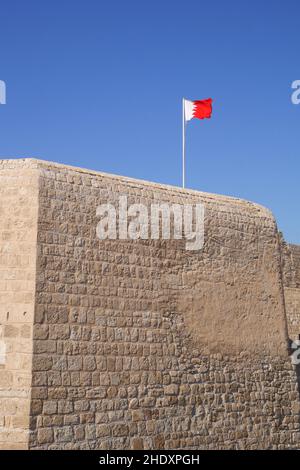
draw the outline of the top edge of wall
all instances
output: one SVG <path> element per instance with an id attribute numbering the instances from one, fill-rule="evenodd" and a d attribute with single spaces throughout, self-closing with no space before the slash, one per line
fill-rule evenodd
<path id="1" fill-rule="evenodd" d="M 52 170 L 56 169 L 61 170 L 65 170 L 93 176 L 97 176 L 107 178 L 137 187 L 143 188 L 147 187 L 171 192 L 177 195 L 188 196 L 201 196 L 216 202 L 228 203 L 235 206 L 240 206 L 245 210 L 247 209 L 255 212 L 257 216 L 273 219 L 275 222 L 275 219 L 271 211 L 267 208 L 257 203 L 236 197 L 206 192 L 165 184 L 158 183 L 140 179 L 93 170 L 39 159 L 30 157 L 22 158 L 0 159 L 0 170 L 16 169 L 18 168 L 35 169 Z"/>

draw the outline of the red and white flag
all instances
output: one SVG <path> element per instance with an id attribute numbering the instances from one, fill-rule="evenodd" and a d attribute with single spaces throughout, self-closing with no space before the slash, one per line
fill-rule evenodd
<path id="1" fill-rule="evenodd" d="M 210 98 L 202 100 L 198 100 L 190 101 L 192 100 L 187 100 L 183 98 L 182 115 L 182 135 L 183 133 L 182 140 L 182 187 L 185 188 L 185 140 L 186 126 L 186 122 L 194 118 L 201 119 L 211 118 L 212 112 L 212 99 Z"/>
<path id="2" fill-rule="evenodd" d="M 212 110 L 212 100 L 213 99 L 210 98 L 203 100 L 197 100 L 193 101 L 184 99 L 184 112 L 185 120 L 188 121 L 194 118 L 203 119 L 207 118 L 211 118 Z"/>

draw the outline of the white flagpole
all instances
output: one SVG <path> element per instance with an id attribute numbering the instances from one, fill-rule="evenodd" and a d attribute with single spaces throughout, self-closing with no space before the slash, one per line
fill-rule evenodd
<path id="1" fill-rule="evenodd" d="M 185 188 L 185 126 L 185 106 L 184 99 L 183 97 L 182 106 L 182 187 Z"/>

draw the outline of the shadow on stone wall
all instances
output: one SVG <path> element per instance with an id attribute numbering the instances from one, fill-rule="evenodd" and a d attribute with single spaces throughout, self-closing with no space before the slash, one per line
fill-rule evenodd
<path id="1" fill-rule="evenodd" d="M 288 341 L 288 351 L 289 355 L 294 367 L 296 374 L 297 379 L 297 383 L 299 398 L 300 400 L 300 342 L 298 339 L 299 343 L 298 348 L 295 348 L 295 341 L 289 338 Z M 292 362 L 292 357 L 294 354 L 294 358 L 297 363 Z M 300 340 L 300 336 L 299 334 L 299 338 Z"/>

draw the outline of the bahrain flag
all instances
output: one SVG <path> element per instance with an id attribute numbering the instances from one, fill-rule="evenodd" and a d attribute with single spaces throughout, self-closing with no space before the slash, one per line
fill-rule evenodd
<path id="1" fill-rule="evenodd" d="M 212 110 L 212 98 L 207 98 L 209 99 L 192 101 L 184 99 L 184 116 L 186 121 L 188 121 L 194 118 L 203 119 L 207 118 L 211 118 Z"/>

